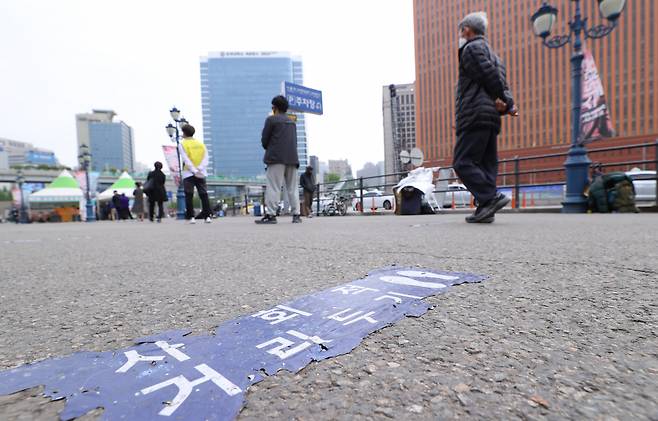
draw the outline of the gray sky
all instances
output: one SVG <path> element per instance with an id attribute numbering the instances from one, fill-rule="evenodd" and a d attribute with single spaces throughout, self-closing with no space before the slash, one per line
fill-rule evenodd
<path id="1" fill-rule="evenodd" d="M 160 146 L 168 141 L 164 127 L 169 121 L 168 109 L 175 104 L 190 122 L 201 130 L 199 58 L 211 51 L 288 51 L 303 56 L 305 85 L 323 91 L 325 115 L 307 117 L 310 154 L 318 155 L 321 160 L 348 158 L 355 171 L 368 161 L 383 160 L 381 86 L 393 83 L 414 82 L 414 62 L 412 0 L 298 0 L 264 1 L 191 0 L 185 1 L 153 0 L 1 0 L 0 5 L 0 117 L 0 136 L 33 143 L 37 146 L 53 149 L 64 164 L 76 165 L 75 114 L 96 109 L 114 109 L 120 118 L 135 129 L 136 160 L 145 163 L 163 159 Z"/>

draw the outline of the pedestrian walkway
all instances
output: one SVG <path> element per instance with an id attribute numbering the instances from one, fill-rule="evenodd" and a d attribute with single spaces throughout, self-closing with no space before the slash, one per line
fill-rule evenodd
<path id="1" fill-rule="evenodd" d="M 651 214 L 620 215 L 500 214 L 493 225 L 465 225 L 462 214 L 371 218 L 355 217 L 315 218 L 293 226 L 287 219 L 274 226 L 256 227 L 250 218 L 224 218 L 211 225 L 185 225 L 169 219 L 162 224 L 92 224 L 0 225 L 0 252 L 2 263 L 0 369 L 83 350 L 106 351 L 130 347 L 132 339 L 180 328 L 203 334 L 226 321 L 265 310 L 286 301 L 363 277 L 369 270 L 389 266 L 415 266 L 488 275 L 487 282 L 463 285 L 424 301 L 434 308 L 417 319 L 407 319 L 371 334 L 349 354 L 312 364 L 296 374 L 280 372 L 249 389 L 240 419 L 417 418 L 464 418 L 506 419 L 520 417 L 594 418 L 598 416 L 648 418 L 658 411 L 654 397 L 657 386 L 655 283 L 658 274 L 658 220 Z M 0 418 L 54 419 L 64 402 L 48 402 L 29 391 L 0 398 Z M 196 255 L 182 252 L 194 242 Z"/>

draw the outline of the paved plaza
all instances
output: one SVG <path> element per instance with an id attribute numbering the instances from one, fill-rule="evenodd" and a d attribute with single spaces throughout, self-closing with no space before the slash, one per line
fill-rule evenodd
<path id="1" fill-rule="evenodd" d="M 474 273 L 490 276 L 484 283 L 458 285 L 445 293 L 424 300 L 434 307 L 420 318 L 408 318 L 370 335 L 349 354 L 311 364 L 296 374 L 281 371 L 250 388 L 239 420 L 492 419 L 658 419 L 658 333 L 657 329 L 658 219 L 655 214 L 579 215 L 543 214 L 500 214 L 493 225 L 466 225 L 461 214 L 416 216 L 356 216 L 313 218 L 296 225 L 281 217 L 278 225 L 256 226 L 250 217 L 221 218 L 210 224 L 187 225 L 170 219 L 161 224 L 126 222 L 12 225 L 0 224 L 0 370 L 78 351 L 111 351 L 132 345 L 132 339 L 174 329 L 188 329 L 206 334 L 222 322 L 262 310 L 298 297 L 364 277 L 369 270 L 395 265 Z M 0 397 L 0 420 L 55 420 L 66 403 L 41 397 L 39 388 Z M 91 420 L 101 417 L 101 408 L 81 418 Z"/>

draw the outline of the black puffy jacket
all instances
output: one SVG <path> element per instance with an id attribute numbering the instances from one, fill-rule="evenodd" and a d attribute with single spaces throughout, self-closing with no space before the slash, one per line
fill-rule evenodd
<path id="1" fill-rule="evenodd" d="M 262 145 L 265 150 L 265 154 L 263 160 L 265 164 L 276 164 L 295 165 L 298 169 L 299 163 L 297 148 L 297 137 L 296 124 L 285 114 L 275 114 L 267 118 L 262 133 Z"/>
<path id="2" fill-rule="evenodd" d="M 492 50 L 484 37 L 478 36 L 465 44 L 459 51 L 459 76 L 456 94 L 456 132 L 457 136 L 467 131 L 481 129 L 492 129 L 499 133 L 501 125 L 501 114 L 495 109 L 495 101 L 498 97 L 507 103 L 507 112 L 514 107 L 514 101 L 506 81 L 506 70 L 500 59 Z"/>

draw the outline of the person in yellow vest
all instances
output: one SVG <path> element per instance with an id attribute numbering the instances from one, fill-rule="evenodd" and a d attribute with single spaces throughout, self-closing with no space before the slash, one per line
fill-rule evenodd
<path id="1" fill-rule="evenodd" d="M 206 179 L 207 175 L 208 155 L 205 145 L 200 141 L 194 138 L 195 130 L 193 126 L 186 124 L 181 129 L 183 133 L 183 139 L 179 146 L 179 150 L 183 163 L 183 183 L 185 196 L 186 212 L 185 218 L 193 224 L 199 219 L 204 220 L 207 224 L 211 222 L 211 212 L 208 197 Z M 198 215 L 194 216 L 193 198 L 195 186 L 196 187 L 202 206 L 202 210 Z"/>

